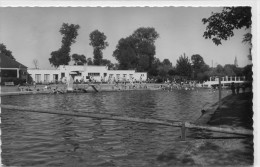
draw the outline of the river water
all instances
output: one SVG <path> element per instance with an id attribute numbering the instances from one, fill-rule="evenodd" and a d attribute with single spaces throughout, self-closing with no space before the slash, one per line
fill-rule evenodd
<path id="1" fill-rule="evenodd" d="M 2 131 L 2 163 L 8 166 L 115 166 L 160 166 L 160 162 L 157 159 L 158 155 L 170 147 L 173 142 L 179 138 L 180 134 L 179 128 L 170 127 L 161 125 L 139 123 L 110 120 L 102 120 L 59 115 L 26 112 L 6 110 L 2 109 L 1 119 L 2 123 L 1 127 Z M 54 109 L 65 110 L 73 112 L 82 112 L 105 113 L 131 117 L 188 121 L 194 121 L 200 116 L 203 105 L 209 106 L 218 101 L 218 92 L 213 92 L 202 89 L 198 91 L 173 90 L 175 91 L 142 91 L 108 92 L 77 94 L 59 94 L 6 96 L 2 97 L 2 104 L 6 104 L 20 106 L 27 106 L 48 109 Z M 230 93 L 223 89 L 222 96 L 224 97 Z"/>

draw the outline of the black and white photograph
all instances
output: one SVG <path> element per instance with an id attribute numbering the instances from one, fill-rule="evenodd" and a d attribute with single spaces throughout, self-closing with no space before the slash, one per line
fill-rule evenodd
<path id="1" fill-rule="evenodd" d="M 105 167 L 122 167 L 223 166 L 260 166 L 256 156 L 257 152 L 257 105 L 258 61 L 259 47 L 259 3 L 255 0 L 245 2 L 239 1 L 210 3 L 206 1 L 182 4 L 178 1 L 153 1 L 150 6 L 147 0 L 136 3 L 116 1 L 101 1 L 97 5 L 91 1 L 80 1 L 59 3 L 44 1 L 38 5 L 35 1 L 31 4 L 0 2 L 0 50 L 1 112 L 1 165 L 16 167 L 24 166 Z"/>

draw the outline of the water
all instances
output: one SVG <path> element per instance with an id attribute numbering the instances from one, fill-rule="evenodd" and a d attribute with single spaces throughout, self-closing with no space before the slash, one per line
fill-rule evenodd
<path id="1" fill-rule="evenodd" d="M 129 122 L 110 120 L 102 120 L 59 115 L 13 111 L 2 109 L 2 163 L 6 165 L 19 166 L 160 166 L 160 162 L 156 158 L 172 144 L 180 135 L 179 128 L 170 127 L 161 125 L 148 124 Z M 175 90 L 171 92 L 165 91 L 141 91 L 88 93 L 86 94 L 62 94 L 7 96 L 2 98 L 2 103 L 11 105 L 37 107 L 37 108 L 67 110 L 73 112 L 83 112 L 103 113 L 142 118 L 194 121 L 200 116 L 203 104 L 217 102 L 218 98 L 218 92 L 211 92 L 208 90 L 190 91 L 180 90 Z M 226 91 L 222 92 L 223 97 L 230 93 Z"/>

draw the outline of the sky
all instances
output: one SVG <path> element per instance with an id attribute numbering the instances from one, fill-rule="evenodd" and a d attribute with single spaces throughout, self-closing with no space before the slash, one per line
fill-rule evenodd
<path id="1" fill-rule="evenodd" d="M 93 58 L 93 49 L 90 45 L 89 34 L 96 29 L 104 33 L 107 37 L 107 41 L 109 45 L 103 52 L 103 58 L 108 59 L 115 63 L 117 62 L 112 55 L 120 39 L 127 37 L 140 27 L 154 27 L 159 34 L 159 38 L 155 41 L 156 49 L 156 57 L 161 60 L 168 59 L 175 65 L 178 58 L 185 53 L 190 59 L 193 54 L 200 54 L 203 58 L 206 64 L 215 66 L 219 64 L 223 66 L 226 64 L 234 64 L 235 57 L 237 57 L 239 67 L 243 67 L 250 63 L 247 56 L 249 53 L 249 45 L 242 43 L 243 35 L 251 30 L 240 29 L 234 31 L 234 36 L 227 41 L 223 41 L 222 45 L 217 46 L 209 39 L 202 37 L 206 27 L 201 20 L 210 16 L 212 12 L 218 12 L 223 9 L 220 7 L 116 7 L 36 7 L 17 7 L 13 8 L 7 7 L 0 9 L 0 18 L 1 22 L 0 27 L 0 42 L 6 45 L 7 49 L 12 51 L 14 57 L 21 63 L 30 68 L 34 68 L 33 60 L 37 59 L 39 63 L 39 67 L 45 69 L 52 68 L 49 62 L 50 52 L 58 50 L 61 46 L 61 41 L 62 37 L 59 31 L 63 23 L 76 24 L 81 25 L 75 42 L 71 47 L 71 55 L 75 53 L 79 54 L 83 54 L 88 58 Z"/>

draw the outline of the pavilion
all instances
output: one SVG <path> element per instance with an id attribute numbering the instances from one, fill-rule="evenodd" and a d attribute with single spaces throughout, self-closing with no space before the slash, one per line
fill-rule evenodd
<path id="1" fill-rule="evenodd" d="M 1 80 L 3 80 L 5 78 L 12 78 L 23 79 L 27 80 L 28 73 L 27 72 L 27 67 L 24 65 L 9 57 L 4 54 L 0 53 L 0 72 Z"/>

